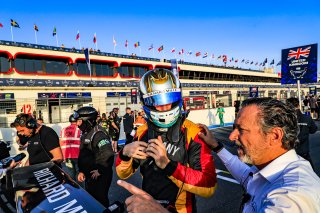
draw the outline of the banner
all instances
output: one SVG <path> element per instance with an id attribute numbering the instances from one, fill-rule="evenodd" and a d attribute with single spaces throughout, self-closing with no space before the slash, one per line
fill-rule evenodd
<path id="1" fill-rule="evenodd" d="M 178 77 L 179 79 L 178 68 L 178 64 L 176 59 L 172 59 L 170 60 L 171 62 L 171 69 L 174 75 Z"/>
<path id="2" fill-rule="evenodd" d="M 281 76 L 282 76 L 281 80 L 281 84 L 296 84 L 299 79 L 301 84 L 308 83 L 313 83 L 317 82 L 317 43 L 298 47 L 296 47 L 282 50 L 282 59 Z"/>
<path id="3" fill-rule="evenodd" d="M 137 104 L 137 100 L 138 90 L 136 88 L 132 88 L 131 91 L 131 104 Z"/>
<path id="4" fill-rule="evenodd" d="M 312 95 L 316 95 L 317 94 L 317 90 L 316 86 L 310 86 L 309 89 L 309 94 Z"/>
<path id="5" fill-rule="evenodd" d="M 258 88 L 259 87 L 249 87 L 249 97 L 255 98 L 253 97 L 259 97 Z"/>

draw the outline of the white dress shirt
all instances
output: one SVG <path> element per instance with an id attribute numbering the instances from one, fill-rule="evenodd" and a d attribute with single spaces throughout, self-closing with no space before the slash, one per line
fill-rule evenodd
<path id="1" fill-rule="evenodd" d="M 0 176 L 2 179 L 2 176 L 6 174 L 6 169 L 0 169 Z"/>
<path id="2" fill-rule="evenodd" d="M 308 161 L 297 155 L 294 149 L 293 149 L 278 157 L 261 170 L 259 170 L 254 166 L 250 167 L 239 159 L 238 156 L 232 154 L 224 148 L 218 153 L 218 155 L 234 178 L 242 184 L 251 196 L 250 200 L 244 206 L 243 212 L 279 212 L 299 213 L 297 212 L 313 213 L 320 212 L 320 178 L 316 175 Z"/>

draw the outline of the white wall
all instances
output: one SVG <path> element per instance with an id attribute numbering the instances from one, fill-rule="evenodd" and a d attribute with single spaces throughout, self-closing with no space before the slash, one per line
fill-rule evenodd
<path id="1" fill-rule="evenodd" d="M 193 110 L 189 113 L 188 119 L 195 123 L 202 123 L 208 126 L 218 125 L 220 124 L 218 115 L 216 115 L 217 109 L 218 108 L 214 108 L 214 109 Z M 224 108 L 225 112 L 224 117 L 224 121 L 226 124 L 229 123 L 233 123 L 235 118 L 235 108 L 233 107 L 226 107 Z"/>

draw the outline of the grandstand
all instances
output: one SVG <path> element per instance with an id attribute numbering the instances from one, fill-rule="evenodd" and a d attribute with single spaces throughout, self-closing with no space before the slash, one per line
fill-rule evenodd
<path id="1" fill-rule="evenodd" d="M 127 105 L 138 110 L 139 104 L 131 104 L 131 89 L 137 88 L 139 79 L 147 70 L 158 68 L 171 68 L 170 60 L 119 54 L 115 54 L 90 50 L 91 73 L 87 66 L 83 50 L 72 48 L 57 47 L 0 40 L 0 98 L 0 127 L 7 127 L 13 120 L 16 114 L 21 112 L 32 113 L 39 117 L 43 117 L 46 123 L 53 123 L 66 122 L 70 113 L 79 107 L 86 105 L 91 105 L 95 107 L 101 112 L 111 111 L 113 107 L 119 107 L 122 115 Z M 245 100 L 249 95 L 249 87 L 259 87 L 259 97 L 271 97 L 282 99 L 292 96 L 296 96 L 296 85 L 280 85 L 281 77 L 266 68 L 264 71 L 243 69 L 235 67 L 218 66 L 210 64 L 203 64 L 180 61 L 178 65 L 179 74 L 182 84 L 186 108 L 191 109 L 215 108 L 217 102 L 230 107 L 235 100 Z M 306 94 L 308 90 L 308 85 L 302 85 L 302 95 Z"/>

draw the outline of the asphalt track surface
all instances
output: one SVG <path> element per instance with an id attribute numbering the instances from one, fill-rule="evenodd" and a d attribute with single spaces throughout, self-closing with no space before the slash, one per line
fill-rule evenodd
<path id="1" fill-rule="evenodd" d="M 216 190 L 214 194 L 211 198 L 205 198 L 197 197 L 197 208 L 199 213 L 235 213 L 239 212 L 239 208 L 242 195 L 242 188 L 233 178 L 228 172 L 217 155 L 213 153 L 215 164 L 217 170 L 218 184 Z M 320 153 L 320 122 L 317 120 L 318 131 L 314 134 L 310 136 L 310 144 L 311 156 L 313 160 L 315 165 L 315 170 L 319 177 L 320 175 L 320 155 L 317 153 Z M 223 143 L 226 148 L 234 154 L 237 154 L 236 149 L 233 144 L 228 138 L 229 135 L 233 127 L 224 127 L 211 130 L 215 135 L 218 140 Z M 116 185 L 116 180 L 119 180 L 114 170 L 114 176 L 112 184 L 109 193 L 110 204 L 111 203 L 117 200 L 123 202 L 126 197 L 130 196 L 130 193 Z M 142 179 L 140 174 L 137 172 L 132 176 L 127 181 L 137 186 L 141 187 L 141 183 Z"/>

